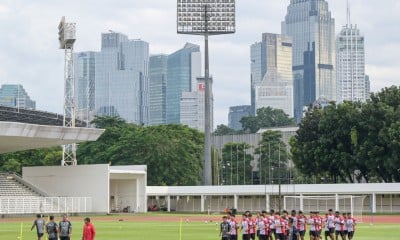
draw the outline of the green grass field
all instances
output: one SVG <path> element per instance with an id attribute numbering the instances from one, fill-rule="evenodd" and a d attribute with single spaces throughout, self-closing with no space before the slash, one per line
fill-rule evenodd
<path id="1" fill-rule="evenodd" d="M 108 219 L 101 217 L 93 217 L 92 220 L 96 227 L 97 233 L 96 240 L 138 239 L 139 240 L 180 240 L 180 227 L 181 223 L 175 219 L 180 218 L 180 215 L 169 215 L 165 221 L 140 221 L 130 218 L 128 220 L 118 221 L 118 216 Z M 216 222 L 192 221 L 186 222 L 184 216 L 181 230 L 181 240 L 197 240 L 220 239 L 218 236 L 218 226 Z M 378 224 L 374 225 L 366 224 L 358 224 L 354 240 L 375 240 L 379 239 L 392 240 L 399 240 L 398 230 L 399 225 L 393 224 L 389 225 Z M 0 223 L 0 240 L 13 240 L 20 239 L 21 226 L 21 222 L 11 218 L 10 220 L 4 219 Z M 22 239 L 32 240 L 37 239 L 35 231 L 30 231 L 32 221 L 29 219 L 23 219 Z M 83 222 L 78 218 L 72 218 L 73 229 L 72 240 L 81 240 L 81 235 Z"/>

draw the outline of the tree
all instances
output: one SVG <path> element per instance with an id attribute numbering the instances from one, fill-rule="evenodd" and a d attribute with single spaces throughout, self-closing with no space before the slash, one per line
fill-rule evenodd
<path id="1" fill-rule="evenodd" d="M 81 144 L 78 149 L 78 158 L 85 163 L 89 164 L 104 163 L 110 163 L 113 165 L 147 165 L 148 185 L 198 185 L 201 180 L 202 163 L 204 135 L 198 131 L 182 125 L 165 125 L 144 127 L 126 123 L 117 118 L 113 119 L 108 117 L 104 118 L 95 118 L 96 126 L 104 127 L 105 131 L 101 137 L 95 142 Z"/>
<path id="2" fill-rule="evenodd" d="M 29 150 L 3 154 L 0 155 L 0 171 L 14 172 L 20 174 L 22 173 L 22 167 L 33 166 L 46 166 L 61 165 L 62 151 L 61 147 L 52 147 L 54 148 L 41 149 Z"/>
<path id="3" fill-rule="evenodd" d="M 216 136 L 229 135 L 237 134 L 237 131 L 223 124 L 219 124 L 213 134 L 214 135 Z"/>
<path id="4" fill-rule="evenodd" d="M 246 143 L 242 142 L 243 143 L 229 143 L 225 144 L 222 150 L 222 157 L 219 162 L 218 167 L 219 185 L 245 185 L 252 184 L 252 171 L 251 162 L 253 159 L 251 155 L 246 152 L 250 147 L 250 145 Z"/>
<path id="5" fill-rule="evenodd" d="M 296 136 L 290 140 L 291 150 L 294 162 L 301 173 L 318 179 L 323 179 L 332 182 L 387 182 L 400 181 L 400 87 L 390 87 L 371 95 L 371 99 L 365 103 L 353 102 L 346 102 L 337 105 L 333 103 L 323 109 L 318 108 L 310 109 L 301 123 Z"/>
<path id="6" fill-rule="evenodd" d="M 289 167 L 289 158 L 286 144 L 282 140 L 282 136 L 281 132 L 268 130 L 264 132 L 258 146 L 255 150 L 255 152 L 259 157 L 258 159 L 260 172 L 259 170 L 260 183 L 264 184 L 290 183 L 292 176 L 289 174 L 293 172 Z"/>
<path id="7" fill-rule="evenodd" d="M 274 109 L 270 107 L 266 107 L 268 108 L 263 108 L 257 109 L 257 114 L 254 116 L 243 117 L 240 121 L 242 123 L 244 131 L 247 131 L 251 133 L 256 133 L 259 129 L 264 128 L 287 126 L 294 125 L 295 123 L 293 118 L 289 118 L 289 115 L 284 112 L 283 110 L 279 109 Z"/>

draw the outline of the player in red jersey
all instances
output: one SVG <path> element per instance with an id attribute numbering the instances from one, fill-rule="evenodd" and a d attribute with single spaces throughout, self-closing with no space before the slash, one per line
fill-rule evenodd
<path id="1" fill-rule="evenodd" d="M 270 228 L 269 230 L 270 221 L 266 211 L 262 211 L 262 213 L 258 222 L 259 236 L 259 240 L 268 240 L 269 236 Z"/>
<path id="2" fill-rule="evenodd" d="M 239 226 L 234 214 L 231 213 L 229 216 L 230 232 L 230 240 L 237 240 L 238 238 L 238 230 Z"/>
<path id="3" fill-rule="evenodd" d="M 323 218 L 320 216 L 318 211 L 316 213 L 315 220 L 315 224 L 317 236 L 316 240 L 321 239 L 321 234 L 323 226 Z"/>
<path id="4" fill-rule="evenodd" d="M 255 240 L 256 232 L 256 222 L 252 216 L 252 215 L 250 212 L 247 219 L 248 221 L 249 227 L 249 231 L 250 239 Z"/>
<path id="5" fill-rule="evenodd" d="M 275 239 L 278 240 L 285 240 L 284 235 L 285 237 L 285 225 L 284 221 L 281 217 L 279 212 L 276 212 L 274 220 L 275 230 L 276 236 L 275 234 Z"/>
<path id="6" fill-rule="evenodd" d="M 328 212 L 326 219 L 327 228 L 329 231 L 329 236 L 331 240 L 332 240 L 336 239 L 334 238 L 335 230 L 335 216 L 333 214 L 333 210 L 331 209 L 329 209 Z"/>
<path id="7" fill-rule="evenodd" d="M 86 217 L 84 220 L 83 232 L 82 239 L 83 240 L 93 240 L 95 239 L 96 231 L 94 226 L 91 222 L 90 218 Z"/>
<path id="8" fill-rule="evenodd" d="M 336 211 L 335 214 L 334 218 L 335 230 L 335 240 L 339 240 L 339 235 L 340 235 L 342 240 L 344 240 L 343 231 L 344 231 L 343 226 L 344 224 L 343 219 L 340 215 L 339 211 Z"/>
<path id="9" fill-rule="evenodd" d="M 347 226 L 348 238 L 350 240 L 352 240 L 354 236 L 355 230 L 356 220 L 352 217 L 351 213 L 347 213 L 346 226 Z"/>
<path id="10" fill-rule="evenodd" d="M 272 240 L 276 239 L 276 233 L 275 229 L 276 231 L 275 224 L 275 213 L 274 209 L 271 209 L 270 212 L 270 217 L 269 215 L 270 223 L 270 234 L 269 236 L 270 240 Z"/>
<path id="11" fill-rule="evenodd" d="M 348 233 L 347 228 L 347 223 L 346 225 L 347 218 L 347 214 L 345 213 L 342 214 L 343 218 L 343 239 L 346 240 L 347 238 Z"/>
<path id="12" fill-rule="evenodd" d="M 300 210 L 296 218 L 297 218 L 297 224 L 296 228 L 298 229 L 300 237 L 301 240 L 304 240 L 304 238 L 306 231 L 307 217 L 302 213 L 304 212 Z"/>
<path id="13" fill-rule="evenodd" d="M 308 225 L 310 225 L 310 230 L 309 232 L 310 236 L 310 240 L 318 240 L 317 235 L 316 221 L 316 217 L 315 212 L 311 211 L 313 212 L 310 212 L 310 216 L 308 220 Z"/>
<path id="14" fill-rule="evenodd" d="M 242 239 L 245 240 L 250 240 L 249 228 L 249 224 L 246 214 L 243 214 L 242 219 L 241 225 L 242 235 Z"/>

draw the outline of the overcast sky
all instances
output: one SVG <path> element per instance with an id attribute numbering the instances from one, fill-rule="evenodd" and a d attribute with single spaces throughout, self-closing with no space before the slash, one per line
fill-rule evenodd
<path id="1" fill-rule="evenodd" d="M 76 51 L 98 51 L 100 47 L 100 33 L 112 30 L 127 34 L 132 39 L 140 38 L 150 43 L 150 54 L 171 53 L 184 46 L 185 42 L 192 42 L 203 46 L 203 40 L 200 36 L 180 35 L 176 34 L 176 0 L 15 0 L 0 0 L 0 84 L 22 84 L 32 99 L 37 101 L 37 109 L 62 113 L 63 101 L 63 51 L 58 49 L 57 29 L 61 16 L 66 16 L 67 22 L 77 22 L 77 41 L 75 45 Z M 237 32 L 232 35 L 214 36 L 210 38 L 210 71 L 214 78 L 214 111 L 215 125 L 228 122 L 227 117 L 229 106 L 250 104 L 250 44 L 261 40 L 261 32 L 280 33 L 280 25 L 285 16 L 289 0 L 236 0 L 237 20 Z M 350 0 L 352 23 L 357 24 L 366 38 L 366 73 L 370 75 L 372 91 L 378 91 L 385 86 L 398 85 L 400 78 L 400 15 L 400 0 Z M 331 12 L 336 21 L 336 33 L 346 22 L 346 0 L 328 0 Z"/>

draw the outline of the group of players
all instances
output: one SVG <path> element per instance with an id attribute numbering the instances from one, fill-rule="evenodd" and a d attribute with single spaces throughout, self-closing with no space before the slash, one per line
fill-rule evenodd
<path id="1" fill-rule="evenodd" d="M 47 222 L 43 219 L 41 214 L 38 214 L 31 228 L 31 232 L 35 227 L 37 234 L 38 240 L 42 240 L 45 233 L 47 234 L 46 239 L 51 240 L 70 240 L 72 232 L 72 225 L 68 218 L 68 217 L 65 213 L 62 217 L 62 220 L 57 224 L 54 219 L 54 216 L 49 216 L 49 221 Z M 94 240 L 96 232 L 93 224 L 91 223 L 90 218 L 85 218 L 84 221 L 82 240 Z"/>
<path id="2" fill-rule="evenodd" d="M 307 229 L 309 229 L 310 240 L 321 240 L 323 229 L 325 240 L 339 240 L 339 235 L 342 240 L 352 240 L 354 236 L 356 221 L 350 213 L 343 213 L 335 212 L 331 209 L 322 217 L 319 212 L 315 211 L 310 212 L 310 216 L 306 217 L 302 211 L 292 210 L 290 214 L 285 210 L 281 214 L 272 210 L 268 213 L 265 210 L 258 214 L 254 218 L 248 210 L 243 214 L 240 223 L 236 218 L 234 214 L 230 213 L 223 217 L 223 221 L 220 225 L 220 235 L 223 240 L 238 240 L 239 231 L 241 231 L 243 240 L 255 240 L 257 235 L 259 240 L 304 240 L 306 235 Z"/>

